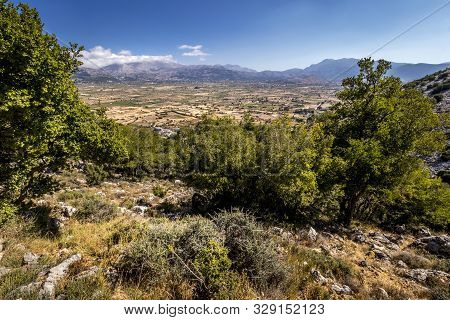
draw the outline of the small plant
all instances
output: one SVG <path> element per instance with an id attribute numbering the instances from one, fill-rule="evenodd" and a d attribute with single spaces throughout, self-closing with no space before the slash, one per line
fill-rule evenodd
<path id="1" fill-rule="evenodd" d="M 162 198 L 163 197 L 166 195 L 167 191 L 164 187 L 158 184 L 154 186 L 153 185 L 152 191 L 154 195 Z"/>
<path id="2" fill-rule="evenodd" d="M 5 200 L 1 200 L 0 198 L 0 227 L 12 218 L 13 218 L 17 211 L 17 207 L 10 203 Z"/>

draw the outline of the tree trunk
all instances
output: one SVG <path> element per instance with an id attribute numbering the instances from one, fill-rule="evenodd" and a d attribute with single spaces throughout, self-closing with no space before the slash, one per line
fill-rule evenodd
<path id="1" fill-rule="evenodd" d="M 346 226 L 349 226 L 352 220 L 354 213 L 355 212 L 358 198 L 355 196 L 351 196 L 353 197 L 346 198 L 341 202 L 340 207 L 340 213 L 339 222 Z"/>

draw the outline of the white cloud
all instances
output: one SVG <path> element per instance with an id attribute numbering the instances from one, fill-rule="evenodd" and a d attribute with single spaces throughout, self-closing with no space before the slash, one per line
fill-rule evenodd
<path id="1" fill-rule="evenodd" d="M 89 50 L 86 50 L 82 52 L 83 57 L 80 59 L 84 64 L 85 67 L 93 68 L 97 68 L 102 67 L 113 64 L 122 64 L 134 62 L 152 62 L 156 61 L 167 62 L 176 62 L 172 55 L 155 56 L 145 55 L 134 55 L 128 50 L 122 50 L 117 53 L 113 53 L 111 49 L 104 48 L 101 46 L 97 46 Z"/>
<path id="2" fill-rule="evenodd" d="M 200 60 L 203 61 L 206 59 L 204 57 L 208 56 L 209 54 L 203 51 L 202 50 L 203 46 L 201 45 L 189 45 L 185 44 L 180 46 L 179 45 L 179 49 L 184 50 L 190 50 L 190 51 L 182 53 L 183 56 L 198 57 L 200 57 Z"/>

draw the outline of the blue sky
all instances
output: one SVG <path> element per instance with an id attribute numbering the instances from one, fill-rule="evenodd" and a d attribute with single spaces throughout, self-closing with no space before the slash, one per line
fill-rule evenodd
<path id="1" fill-rule="evenodd" d="M 99 65 L 111 61 L 168 60 L 189 64 L 237 64 L 259 70 L 282 70 L 295 67 L 304 67 L 327 58 L 364 57 L 448 1 L 444 0 L 424 0 L 420 1 L 392 0 L 365 1 L 343 0 L 339 1 L 317 0 L 242 0 L 215 1 L 193 0 L 175 1 L 171 0 L 149 1 L 129 0 L 125 1 L 73 0 L 31 0 L 26 2 L 39 10 L 47 31 L 56 34 L 62 41 L 83 44 L 88 50 L 98 47 L 93 51 L 86 54 Z M 443 9 L 376 54 L 374 58 L 383 58 L 398 62 L 422 62 L 437 63 L 450 61 L 450 4 Z"/>

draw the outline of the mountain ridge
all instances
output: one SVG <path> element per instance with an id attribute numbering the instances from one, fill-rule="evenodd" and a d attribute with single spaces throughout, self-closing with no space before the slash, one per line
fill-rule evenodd
<path id="1" fill-rule="evenodd" d="M 258 71 L 238 65 L 227 64 L 223 65 L 186 65 L 174 62 L 136 62 L 124 64 L 113 64 L 96 69 L 81 67 L 76 76 L 77 80 L 91 82 L 112 81 L 189 81 L 258 81 L 293 82 L 301 84 L 326 84 L 337 85 L 343 78 L 358 74 L 357 58 L 343 58 L 341 59 L 326 59 L 303 69 L 299 68 L 293 68 L 281 71 L 264 70 Z M 446 68 L 450 67 L 450 62 L 437 64 L 419 63 L 402 63 L 392 62 L 392 66 L 387 75 L 398 76 L 404 82 L 412 81 Z"/>

